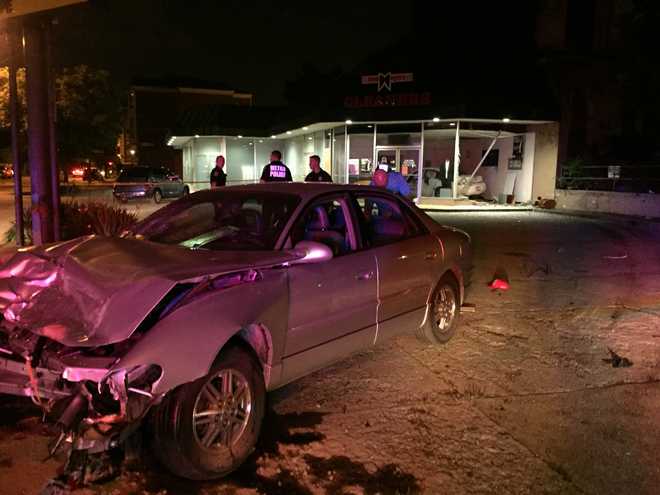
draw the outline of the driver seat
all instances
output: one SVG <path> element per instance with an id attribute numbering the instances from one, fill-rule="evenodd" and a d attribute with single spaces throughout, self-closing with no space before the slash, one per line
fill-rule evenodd
<path id="1" fill-rule="evenodd" d="M 331 249 L 334 256 L 341 254 L 345 244 L 345 238 L 340 233 L 330 229 L 330 220 L 326 209 L 322 206 L 316 206 L 313 211 L 305 227 L 305 232 L 304 236 L 305 240 L 323 243 Z"/>

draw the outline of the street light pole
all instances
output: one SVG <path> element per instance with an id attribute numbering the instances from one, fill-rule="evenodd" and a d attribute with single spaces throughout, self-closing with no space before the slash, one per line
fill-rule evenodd
<path id="1" fill-rule="evenodd" d="M 56 139 L 56 106 L 55 83 L 53 65 L 52 32 L 52 23 L 49 19 L 45 21 L 46 63 L 48 106 L 49 153 L 50 157 L 52 213 L 52 218 L 54 241 L 60 241 L 60 203 L 59 180 L 59 172 Z"/>
<path id="2" fill-rule="evenodd" d="M 31 181 L 33 243 L 37 245 L 52 242 L 55 238 L 52 220 L 53 210 L 50 158 L 50 149 L 48 117 L 49 113 L 47 79 L 47 71 L 45 53 L 45 42 L 43 28 L 37 21 L 26 21 L 24 25 L 26 45 L 26 87 L 27 91 L 28 151 Z"/>

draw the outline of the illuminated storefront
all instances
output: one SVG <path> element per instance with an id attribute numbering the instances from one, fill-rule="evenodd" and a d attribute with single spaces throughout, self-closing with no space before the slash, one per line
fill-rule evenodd
<path id="1" fill-rule="evenodd" d="M 457 198 L 477 193 L 487 199 L 501 199 L 502 195 L 513 195 L 514 201 L 524 203 L 533 201 L 538 197 L 554 197 L 558 126 L 552 122 L 480 119 L 449 119 L 432 118 L 422 121 L 406 121 L 370 122 L 354 121 L 313 123 L 266 136 L 232 135 L 201 135 L 171 136 L 169 145 L 182 150 L 184 180 L 198 189 L 206 186 L 217 155 L 226 156 L 228 184 L 250 183 L 258 180 L 263 166 L 268 163 L 271 150 L 278 149 L 283 153 L 283 160 L 290 168 L 295 181 L 301 181 L 309 171 L 309 156 L 321 156 L 323 166 L 338 183 L 368 183 L 376 164 L 384 162 L 407 178 L 414 196 L 418 198 Z M 456 171 L 454 163 L 460 163 Z"/>
<path id="2" fill-rule="evenodd" d="M 217 154 L 225 156 L 229 184 L 256 182 L 273 149 L 280 150 L 296 181 L 302 181 L 309 170 L 308 162 L 311 155 L 320 155 L 323 167 L 338 183 L 368 183 L 376 163 L 383 163 L 405 176 L 415 198 L 459 198 L 472 195 L 497 200 L 504 198 L 521 203 L 534 202 L 538 197 L 553 198 L 557 160 L 558 125 L 550 120 L 531 120 L 506 117 L 490 118 L 468 118 L 469 107 L 435 104 L 432 92 L 426 90 L 430 83 L 415 85 L 413 73 L 368 74 L 354 79 L 360 83 L 340 88 L 337 93 L 343 93 L 329 109 L 300 110 L 259 108 L 209 108 L 186 116 L 173 132 L 168 144 L 182 151 L 184 180 L 196 189 L 206 187 Z"/>

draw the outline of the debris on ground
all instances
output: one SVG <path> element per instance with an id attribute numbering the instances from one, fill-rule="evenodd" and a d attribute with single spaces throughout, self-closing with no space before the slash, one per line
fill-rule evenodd
<path id="1" fill-rule="evenodd" d="M 538 272 L 539 272 L 547 276 L 550 274 L 551 270 L 549 263 L 545 262 L 539 262 L 534 260 L 530 258 L 523 261 L 523 271 L 527 277 L 531 277 Z"/>
<path id="2" fill-rule="evenodd" d="M 612 260 L 623 260 L 628 258 L 628 256 L 627 254 L 623 254 L 621 255 L 609 255 L 603 256 L 603 259 Z"/>
<path id="3" fill-rule="evenodd" d="M 501 291 L 509 290 L 510 287 L 509 280 L 506 270 L 501 267 L 496 268 L 496 269 L 491 282 L 487 285 L 493 290 L 503 290 Z"/>
<path id="4" fill-rule="evenodd" d="M 461 306 L 460 311 L 462 313 L 475 313 L 476 311 L 476 305 L 471 303 L 465 303 Z"/>
<path id="5" fill-rule="evenodd" d="M 633 364 L 633 362 L 627 358 L 621 356 L 612 350 L 613 349 L 608 348 L 611 357 L 603 359 L 603 362 L 611 363 L 613 368 L 627 367 L 631 367 Z"/>
<path id="6" fill-rule="evenodd" d="M 556 205 L 556 200 L 547 198 L 543 198 L 539 197 L 535 203 L 535 207 L 536 206 L 543 209 L 555 209 Z"/>
<path id="7" fill-rule="evenodd" d="M 507 290 L 511 287 L 507 281 L 497 278 L 496 278 L 488 285 L 494 290 Z"/>

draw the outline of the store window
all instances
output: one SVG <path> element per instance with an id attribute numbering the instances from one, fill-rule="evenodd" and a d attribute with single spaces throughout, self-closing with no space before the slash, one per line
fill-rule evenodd
<path id="1" fill-rule="evenodd" d="M 421 124 L 417 123 L 411 124 L 378 124 L 377 129 L 377 133 L 376 146 L 390 146 L 394 147 L 409 146 L 421 146 Z"/>
<path id="2" fill-rule="evenodd" d="M 422 161 L 423 165 L 423 171 L 421 179 L 421 192 L 423 197 L 437 197 L 452 198 L 452 192 L 454 151 L 455 139 L 455 127 L 448 123 L 444 122 L 436 124 L 427 122 L 424 132 L 424 145 Z"/>
<path id="3" fill-rule="evenodd" d="M 368 125 L 352 125 L 348 127 L 349 148 L 348 171 L 349 183 L 369 184 L 373 171 L 374 153 L 374 125 Z"/>
<path id="4" fill-rule="evenodd" d="M 228 137 L 226 140 L 226 162 L 225 171 L 227 175 L 227 185 L 253 182 L 255 179 L 255 173 L 254 154 L 255 152 L 253 139 L 233 137 Z"/>
<path id="5" fill-rule="evenodd" d="M 332 146 L 332 178 L 334 183 L 348 183 L 348 173 L 346 150 L 345 126 L 340 127 L 334 128 L 331 146 Z"/>

